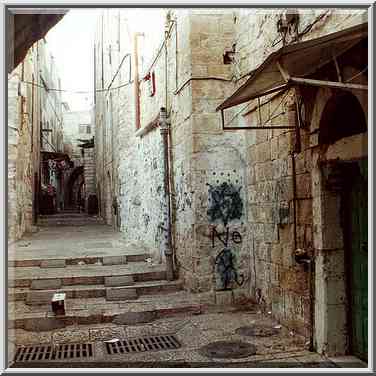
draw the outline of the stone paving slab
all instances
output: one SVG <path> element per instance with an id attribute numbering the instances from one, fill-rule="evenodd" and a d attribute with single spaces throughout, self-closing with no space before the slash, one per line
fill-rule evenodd
<path id="1" fill-rule="evenodd" d="M 134 285 L 135 281 L 134 282 L 133 276 L 129 275 L 131 276 L 115 276 L 105 277 L 104 284 L 104 285 L 108 287 L 112 287 L 127 286 Z"/>
<path id="2" fill-rule="evenodd" d="M 53 259 L 49 260 L 43 260 L 40 265 L 40 268 L 65 268 L 66 266 L 65 260 L 63 259 Z"/>
<path id="3" fill-rule="evenodd" d="M 95 251 L 84 248 L 85 243 L 81 244 L 77 243 L 75 244 L 56 247 L 50 246 L 45 248 L 41 248 L 37 244 L 35 248 L 25 249 L 21 249 L 12 253 L 8 253 L 8 261 L 25 260 L 34 260 L 57 259 L 63 259 L 65 260 L 75 258 L 89 258 L 95 255 L 102 257 L 128 256 L 135 255 L 144 255 L 145 260 L 148 256 L 148 252 L 146 252 L 144 248 L 128 247 L 120 246 L 116 243 L 111 247 L 107 248 L 95 249 Z"/>
<path id="4" fill-rule="evenodd" d="M 31 288 L 31 290 L 44 290 L 55 289 L 59 289 L 62 287 L 61 280 L 59 279 L 45 279 L 43 280 L 36 280 L 32 281 Z"/>
<path id="5" fill-rule="evenodd" d="M 106 291 L 106 300 L 109 301 L 121 301 L 131 299 L 137 299 L 138 297 L 137 290 L 134 288 L 130 288 L 115 287 L 111 288 L 107 288 Z"/>
<path id="6" fill-rule="evenodd" d="M 165 268 L 164 265 L 155 265 L 151 267 L 145 262 L 134 263 L 123 265 L 118 265 L 115 269 L 113 266 L 91 265 L 78 265 L 68 266 L 63 269 L 43 269 L 36 267 L 24 267 L 15 268 L 15 279 L 29 279 L 33 280 L 38 279 L 59 278 L 64 279 L 77 277 L 98 276 L 106 277 L 109 276 L 134 275 L 153 272 L 164 272 Z"/>

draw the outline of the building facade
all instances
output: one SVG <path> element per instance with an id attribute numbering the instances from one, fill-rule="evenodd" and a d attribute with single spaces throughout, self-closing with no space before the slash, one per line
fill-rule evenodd
<path id="1" fill-rule="evenodd" d="M 181 278 L 186 289 L 219 304 L 238 302 L 245 298 L 253 299 L 284 324 L 307 337 L 313 349 L 326 354 L 353 354 L 367 358 L 367 280 L 367 235 L 364 229 L 367 222 L 367 24 L 367 12 L 363 10 L 317 9 L 313 10 L 209 9 L 180 9 L 167 12 L 165 25 L 160 25 L 161 42 L 149 64 L 140 65 L 140 43 L 148 37 L 131 33 L 126 10 L 104 11 L 99 20 L 95 45 L 95 78 L 96 82 L 95 133 L 96 182 L 101 215 L 120 229 L 128 240 L 146 247 L 155 262 L 162 262 L 173 271 L 174 278 Z"/>
<path id="2" fill-rule="evenodd" d="M 46 41 L 42 39 L 33 45 L 22 62 L 8 76 L 8 206 L 8 240 L 12 242 L 20 238 L 24 232 L 33 231 L 33 226 L 37 221 L 37 216 L 43 205 L 41 194 L 43 188 L 50 184 L 55 187 L 56 192 L 59 196 L 59 179 L 56 173 L 56 169 L 50 169 L 49 162 L 51 154 L 62 151 L 62 114 L 60 86 L 60 82 L 53 58 L 49 53 Z"/>
<path id="3" fill-rule="evenodd" d="M 64 208 L 76 208 L 80 206 L 81 210 L 87 209 L 87 202 L 89 195 L 95 195 L 95 176 L 94 153 L 94 131 L 92 125 L 92 111 L 88 110 L 82 111 L 71 111 L 68 105 L 64 104 L 63 118 L 64 140 L 64 152 L 69 156 L 70 162 L 70 168 L 65 171 L 64 178 Z"/>

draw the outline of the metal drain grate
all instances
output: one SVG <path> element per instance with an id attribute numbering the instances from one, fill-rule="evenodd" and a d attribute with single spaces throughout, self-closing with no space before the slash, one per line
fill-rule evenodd
<path id="1" fill-rule="evenodd" d="M 14 360 L 16 362 L 25 362 L 58 360 L 80 358 L 87 358 L 93 356 L 93 345 L 90 343 L 83 343 L 79 344 L 67 344 L 59 345 L 54 347 L 50 345 L 36 345 L 32 346 L 18 347 L 16 353 Z"/>
<path id="2" fill-rule="evenodd" d="M 176 338 L 172 335 L 161 335 L 157 336 L 152 336 L 137 338 L 115 341 L 117 342 L 106 342 L 106 347 L 108 355 L 119 354 L 138 352 L 155 351 L 176 349 L 181 347 L 181 345 Z"/>

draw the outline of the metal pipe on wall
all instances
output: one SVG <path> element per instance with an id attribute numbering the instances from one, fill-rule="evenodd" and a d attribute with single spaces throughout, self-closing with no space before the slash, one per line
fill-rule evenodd
<path id="1" fill-rule="evenodd" d="M 139 82 L 138 61 L 138 41 L 137 37 L 145 35 L 142 33 L 135 33 L 133 38 L 133 42 L 134 64 L 135 67 L 134 72 L 134 87 L 135 109 L 135 119 L 136 129 L 140 129 L 140 108 L 139 87 Z"/>
<path id="2" fill-rule="evenodd" d="M 164 187 L 164 194 L 165 200 L 166 210 L 164 218 L 164 225 L 165 235 L 163 245 L 164 243 L 164 252 L 166 259 L 166 279 L 170 281 L 174 279 L 173 264 L 172 234 L 171 220 L 170 179 L 169 147 L 169 139 L 170 125 L 167 119 L 167 110 L 163 106 L 160 110 L 160 118 L 159 122 L 160 128 L 160 132 L 162 137 L 163 157 L 163 165 Z"/>

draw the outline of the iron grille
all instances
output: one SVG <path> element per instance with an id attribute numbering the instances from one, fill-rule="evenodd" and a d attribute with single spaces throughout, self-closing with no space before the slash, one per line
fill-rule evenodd
<path id="1" fill-rule="evenodd" d="M 59 345 L 54 347 L 50 345 L 42 345 L 30 346 L 18 347 L 14 358 L 15 362 L 25 362 L 58 360 L 80 358 L 87 358 L 93 356 L 93 345 L 90 343 L 82 343 L 80 344 L 65 344 Z"/>
<path id="2" fill-rule="evenodd" d="M 176 349 L 181 347 L 181 345 L 176 338 L 172 335 L 161 335 L 157 336 L 153 336 L 137 338 L 121 340 L 114 342 L 106 342 L 106 347 L 108 355 L 119 354 L 138 352 L 155 351 Z"/>

